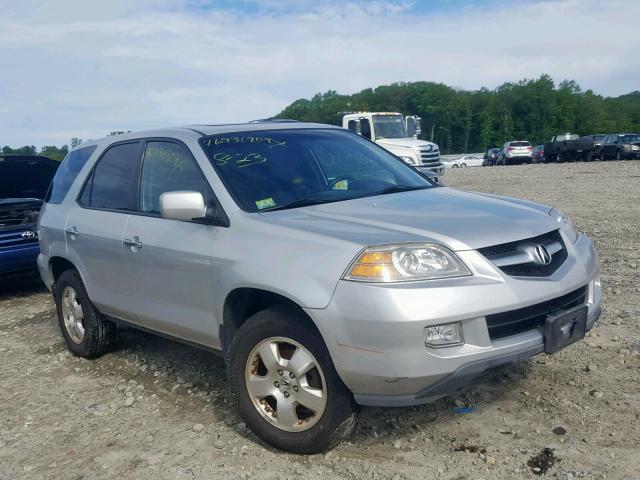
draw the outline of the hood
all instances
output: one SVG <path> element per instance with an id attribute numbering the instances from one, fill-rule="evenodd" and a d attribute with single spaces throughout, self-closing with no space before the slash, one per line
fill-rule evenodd
<path id="1" fill-rule="evenodd" d="M 400 242 L 433 242 L 443 244 L 454 250 L 469 250 L 534 237 L 555 229 L 557 225 L 548 214 L 549 208 L 536 203 L 501 197 L 496 197 L 460 191 L 444 186 L 431 189 L 376 196 L 296 209 L 264 213 L 270 223 L 336 238 L 364 246 Z"/>
<path id="2" fill-rule="evenodd" d="M 437 150 L 438 146 L 434 143 L 422 140 L 411 138 L 391 138 L 387 139 L 379 139 L 375 142 L 384 146 L 397 147 L 412 148 L 410 149 L 418 148 L 422 148 L 428 146 L 432 146 L 432 150 Z"/>
<path id="3" fill-rule="evenodd" d="M 0 183 L 0 198 L 5 199 L 25 198 L 23 199 L 34 198 L 43 199 L 60 163 L 47 157 L 36 155 L 0 155 L 0 178 L 3 180 Z"/>
<path id="4" fill-rule="evenodd" d="M 17 207 L 22 208 L 26 208 L 32 206 L 39 208 L 43 202 L 43 200 L 36 198 L 0 198 L 0 209 L 8 209 Z"/>

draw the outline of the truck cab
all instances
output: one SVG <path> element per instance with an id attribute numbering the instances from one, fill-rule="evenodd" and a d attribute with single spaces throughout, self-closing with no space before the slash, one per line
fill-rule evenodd
<path id="1" fill-rule="evenodd" d="M 444 166 L 441 162 L 438 145 L 417 138 L 421 131 L 421 118 L 416 116 L 404 116 L 400 113 L 394 112 L 348 112 L 343 114 L 343 127 L 367 138 L 399 157 L 408 164 L 413 166 L 429 177 L 437 181 L 444 173 Z"/>

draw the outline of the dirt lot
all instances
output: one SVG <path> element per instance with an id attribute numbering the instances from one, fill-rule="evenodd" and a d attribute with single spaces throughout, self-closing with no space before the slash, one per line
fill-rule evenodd
<path id="1" fill-rule="evenodd" d="M 51 297 L 36 281 L 6 280 L 0 289 L 0 479 L 75 479 L 114 478 L 124 479 L 239 478 L 281 479 L 290 478 L 458 479 L 497 478 L 589 478 L 640 479 L 640 162 L 599 163 L 463 169 L 447 172 L 447 183 L 460 188 L 518 196 L 558 206 L 594 239 L 603 261 L 604 315 L 586 340 L 552 356 L 541 355 L 526 364 L 492 373 L 460 394 L 426 406 L 403 409 L 363 409 L 356 435 L 328 454 L 309 457 L 284 454 L 267 447 L 246 430 L 229 401 L 221 361 L 217 356 L 132 330 L 123 333 L 116 351 L 94 362 L 68 355 L 58 329 Z M 455 413 L 454 406 L 471 406 L 472 413 Z"/>

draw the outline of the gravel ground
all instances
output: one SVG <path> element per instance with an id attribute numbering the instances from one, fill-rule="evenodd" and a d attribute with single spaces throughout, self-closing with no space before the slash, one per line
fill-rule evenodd
<path id="1" fill-rule="evenodd" d="M 491 373 L 459 394 L 422 407 L 395 409 L 363 408 L 356 434 L 328 454 L 307 457 L 280 453 L 263 444 L 242 425 L 229 399 L 221 360 L 217 356 L 136 331 L 123 331 L 116 351 L 92 362 L 71 356 L 63 345 L 50 295 L 33 279 L 6 279 L 0 288 L 0 479 L 73 479 L 116 478 L 122 479 L 241 478 L 278 479 L 337 478 L 410 479 L 434 478 L 453 479 L 581 478 L 640 479 L 640 300 L 640 162 L 597 163 L 461 169 L 447 172 L 446 183 L 459 188 L 517 196 L 552 204 L 569 214 L 595 241 L 603 263 L 604 315 L 587 339 L 553 356 L 539 355 L 528 363 Z M 472 406 L 472 413 L 455 414 L 455 406 Z"/>

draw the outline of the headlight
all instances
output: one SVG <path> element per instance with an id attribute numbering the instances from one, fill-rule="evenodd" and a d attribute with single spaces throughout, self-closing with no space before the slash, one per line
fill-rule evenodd
<path id="1" fill-rule="evenodd" d="M 471 275 L 470 271 L 455 254 L 445 247 L 434 244 L 396 244 L 368 248 L 359 255 L 352 264 L 344 278 L 350 280 L 365 282 L 400 282 L 466 276 Z"/>
<path id="2" fill-rule="evenodd" d="M 405 162 L 411 165 L 419 165 L 419 162 L 415 158 L 406 156 L 400 156 L 401 159 Z"/>
<path id="3" fill-rule="evenodd" d="M 559 211 L 553 208 L 550 213 L 550 214 L 556 221 L 561 230 L 566 236 L 572 244 L 576 242 L 578 238 L 579 234 L 570 218 Z"/>
<path id="4" fill-rule="evenodd" d="M 636 145 L 632 145 L 631 148 L 631 150 L 638 151 L 636 150 L 640 150 L 640 146 Z"/>

